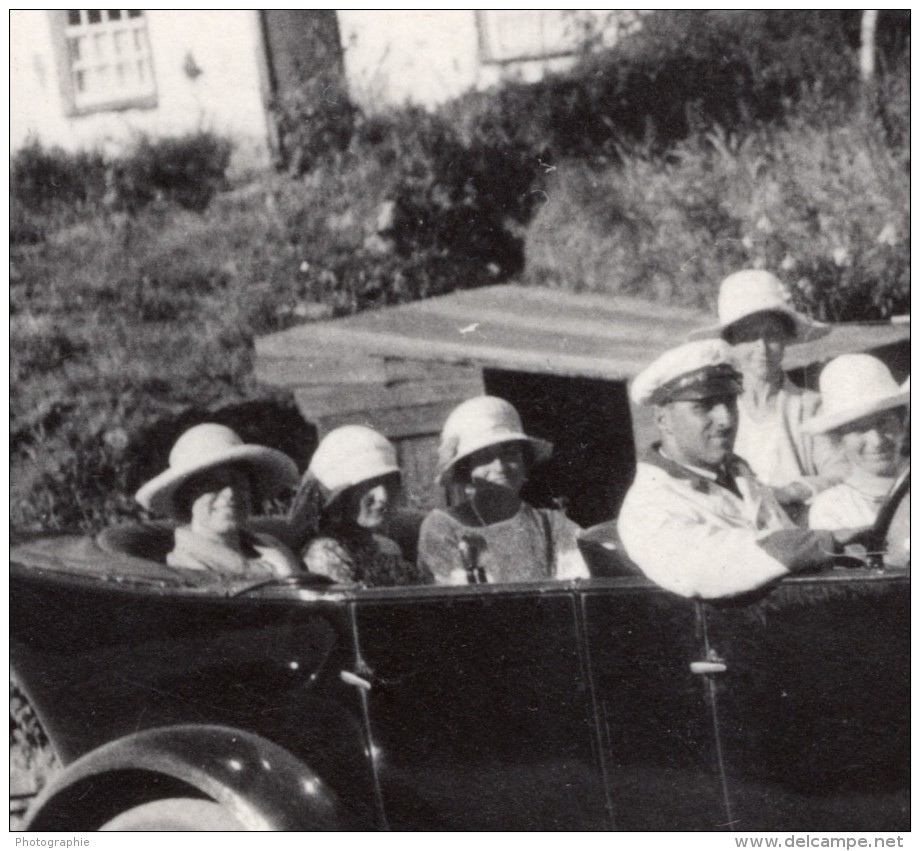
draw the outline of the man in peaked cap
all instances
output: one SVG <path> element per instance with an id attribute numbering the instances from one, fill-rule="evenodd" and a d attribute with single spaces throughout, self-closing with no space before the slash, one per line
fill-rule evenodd
<path id="1" fill-rule="evenodd" d="M 732 367 L 728 345 L 716 338 L 688 343 L 665 353 L 635 378 L 630 392 L 634 403 L 653 407 L 660 439 L 637 466 L 636 478 L 625 499 L 618 522 L 619 533 L 628 554 L 649 577 L 663 587 L 686 597 L 717 598 L 748 592 L 789 573 L 830 565 L 833 553 L 855 536 L 855 530 L 814 532 L 797 528 L 783 511 L 769 488 L 759 482 L 746 463 L 732 452 L 738 421 L 737 398 L 742 388 L 741 375 Z"/>

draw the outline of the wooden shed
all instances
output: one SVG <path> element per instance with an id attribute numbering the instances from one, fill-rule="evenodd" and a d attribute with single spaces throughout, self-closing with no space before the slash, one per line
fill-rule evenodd
<path id="1" fill-rule="evenodd" d="M 519 409 L 526 431 L 554 442 L 554 457 L 533 474 L 526 496 L 537 505 L 562 498 L 572 518 L 585 526 L 611 518 L 632 480 L 636 456 L 653 438 L 649 412 L 630 408 L 626 383 L 659 353 L 683 341 L 689 332 L 713 321 L 700 313 L 631 298 L 572 293 L 545 288 L 502 285 L 461 292 L 345 318 L 310 323 L 256 340 L 256 376 L 263 383 L 292 390 L 301 413 L 322 434 L 345 423 L 364 423 L 379 429 L 397 445 L 409 504 L 424 510 L 443 503 L 446 497 L 433 483 L 439 431 L 452 407 L 471 396 L 487 393 L 505 397 Z M 809 366 L 844 352 L 883 348 L 896 373 L 909 371 L 909 325 L 884 323 L 838 326 L 822 342 L 789 348 L 786 365 L 802 380 L 815 377 Z"/>

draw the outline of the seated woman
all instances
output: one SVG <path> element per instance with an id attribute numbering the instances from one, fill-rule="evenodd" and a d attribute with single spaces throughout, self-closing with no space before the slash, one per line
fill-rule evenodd
<path id="1" fill-rule="evenodd" d="M 466 491 L 466 500 L 445 510 L 435 509 L 425 518 L 420 531 L 419 562 L 432 573 L 439 584 L 502 583 L 542 579 L 589 577 L 589 573 L 575 541 L 580 528 L 558 510 L 533 508 L 519 497 L 531 465 L 550 456 L 551 443 L 525 435 L 516 409 L 503 399 L 484 395 L 462 403 L 449 415 L 442 432 L 439 453 L 439 482 L 462 485 Z"/>
<path id="2" fill-rule="evenodd" d="M 867 354 L 849 354 L 833 359 L 822 371 L 819 382 L 823 400 L 823 412 L 806 423 L 806 429 L 815 434 L 827 434 L 840 445 L 849 463 L 849 472 L 843 482 L 822 492 L 815 497 L 809 515 L 809 526 L 814 529 L 833 529 L 872 525 L 904 463 L 901 448 L 905 433 L 905 414 L 910 392 L 899 386 L 881 361 Z"/>
<path id="3" fill-rule="evenodd" d="M 193 427 L 180 436 L 170 453 L 168 469 L 141 487 L 136 495 L 137 502 L 152 513 L 177 519 L 182 524 L 175 529 L 175 547 L 167 556 L 167 565 L 205 572 L 223 579 L 283 578 L 303 572 L 295 555 L 281 541 L 246 529 L 252 506 L 257 500 L 274 495 L 284 487 L 296 485 L 298 475 L 295 463 L 280 451 L 261 446 L 245 444 L 233 430 L 222 425 L 205 423 Z"/>
<path id="4" fill-rule="evenodd" d="M 401 480 L 395 448 L 383 435 L 368 427 L 348 424 L 332 431 L 320 442 L 311 460 L 289 514 L 292 540 L 299 542 L 306 567 L 311 573 L 323 575 L 337 583 L 358 583 L 370 586 L 429 584 L 432 577 L 404 558 L 398 545 L 379 531 L 387 521 Z"/>

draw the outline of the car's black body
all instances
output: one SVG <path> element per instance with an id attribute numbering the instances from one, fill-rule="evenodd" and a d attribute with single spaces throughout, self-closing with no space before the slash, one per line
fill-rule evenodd
<path id="1" fill-rule="evenodd" d="M 681 599 L 636 576 L 522 585 L 361 590 L 274 584 L 215 589 L 190 586 L 163 565 L 106 552 L 90 540 L 64 537 L 22 545 L 13 552 L 10 611 L 12 672 L 33 706 L 66 770 L 33 802 L 27 828 L 90 830 L 143 801 L 174 797 L 211 799 L 252 828 L 535 829 L 669 829 L 909 830 L 909 571 L 849 570 L 791 579 L 746 600 L 706 603 Z"/>

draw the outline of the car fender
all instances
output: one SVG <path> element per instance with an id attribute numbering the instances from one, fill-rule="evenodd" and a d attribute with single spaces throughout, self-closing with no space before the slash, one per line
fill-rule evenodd
<path id="1" fill-rule="evenodd" d="M 150 801 L 173 797 L 204 797 L 223 805 L 250 830 L 332 830 L 346 828 L 345 812 L 338 797 L 309 766 L 269 740 L 237 729 L 214 725 L 181 725 L 151 729 L 110 742 L 76 760 L 44 788 L 30 809 L 25 825 L 25 830 L 95 830 L 120 812 Z"/>

